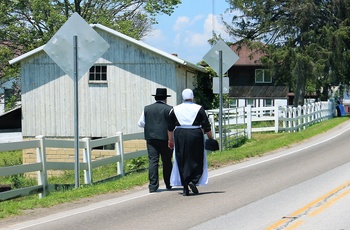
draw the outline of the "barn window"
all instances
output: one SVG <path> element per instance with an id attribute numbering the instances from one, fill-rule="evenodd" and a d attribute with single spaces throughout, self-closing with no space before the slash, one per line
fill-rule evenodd
<path id="1" fill-rule="evenodd" d="M 96 66 L 92 66 L 89 71 L 89 81 L 96 82 L 106 82 L 107 80 L 107 66 L 102 66 L 98 65 Z"/>
<path id="2" fill-rule="evenodd" d="M 255 72 L 255 82 L 258 83 L 270 83 L 272 82 L 272 78 L 269 70 L 265 69 L 256 69 Z"/>

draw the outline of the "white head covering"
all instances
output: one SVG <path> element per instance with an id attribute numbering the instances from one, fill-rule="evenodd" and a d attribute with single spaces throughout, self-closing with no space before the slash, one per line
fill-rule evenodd
<path id="1" fill-rule="evenodd" d="M 187 89 L 183 90 L 182 94 L 183 100 L 187 100 L 189 99 L 193 100 L 194 96 L 193 91 L 190 89 Z"/>

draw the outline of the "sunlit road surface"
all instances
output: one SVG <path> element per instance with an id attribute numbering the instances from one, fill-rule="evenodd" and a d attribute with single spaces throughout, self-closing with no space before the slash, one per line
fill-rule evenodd
<path id="1" fill-rule="evenodd" d="M 182 189 L 177 187 L 170 191 L 165 191 L 164 186 L 156 193 L 148 193 L 147 187 L 122 194 L 116 194 L 115 198 L 89 204 L 83 207 L 66 210 L 21 223 L 15 222 L 5 226 L 0 224 L 0 229 L 151 229 L 233 229 L 242 230 L 280 229 L 341 230 L 350 229 L 350 121 L 332 130 L 288 149 L 280 150 L 262 157 L 258 157 L 232 166 L 210 171 L 209 185 L 198 188 L 201 194 L 185 197 L 181 195 Z"/>

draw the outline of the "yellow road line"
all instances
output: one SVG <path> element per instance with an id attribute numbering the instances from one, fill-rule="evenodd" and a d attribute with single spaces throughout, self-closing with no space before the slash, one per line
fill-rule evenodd
<path id="1" fill-rule="evenodd" d="M 342 193 L 338 196 L 329 201 L 308 215 L 310 216 L 314 216 L 318 214 L 327 208 L 332 205 L 337 201 L 350 193 L 350 189 Z"/>
<path id="2" fill-rule="evenodd" d="M 280 220 L 267 228 L 264 230 L 272 230 L 282 225 L 288 221 L 287 219 L 282 219 Z"/>
<path id="3" fill-rule="evenodd" d="M 285 229 L 287 230 L 292 230 L 296 228 L 301 225 L 304 221 L 300 220 L 290 226 Z"/>
<path id="4" fill-rule="evenodd" d="M 297 220 L 301 215 L 317 205 L 318 204 L 326 199 L 326 198 L 331 196 L 335 194 L 341 190 L 349 186 L 350 184 L 350 180 L 342 185 L 334 189 L 322 196 L 313 201 L 289 215 L 278 221 L 267 228 L 265 229 L 267 230 L 271 230 L 276 229 L 289 222 L 290 223 L 297 221 L 297 223 L 293 224 L 289 229 L 294 229 L 291 227 L 296 225 L 295 224 L 298 224 L 298 227 L 301 223 L 300 224 Z M 329 202 L 324 203 L 326 204 L 321 205 L 321 207 L 325 207 L 323 209 L 317 208 L 317 210 L 313 212 L 314 214 L 315 215 L 321 211 L 328 207 L 332 204 L 337 200 L 346 195 L 350 192 L 350 190 L 343 193 L 343 194 L 338 197 L 333 199 Z M 315 212 L 318 211 L 317 213 Z"/>

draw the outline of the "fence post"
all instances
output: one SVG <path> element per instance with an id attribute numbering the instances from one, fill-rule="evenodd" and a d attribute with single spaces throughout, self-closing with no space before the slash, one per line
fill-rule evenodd
<path id="1" fill-rule="evenodd" d="M 215 124 L 215 120 L 214 115 L 209 115 L 209 121 L 211 125 L 211 128 L 214 139 L 216 139 L 216 135 Z"/>
<path id="2" fill-rule="evenodd" d="M 302 107 L 299 105 L 297 108 L 297 117 L 298 117 L 297 121 L 298 127 L 298 131 L 301 131 L 302 127 Z"/>
<path id="3" fill-rule="evenodd" d="M 90 138 L 83 138 L 83 140 L 85 143 L 85 145 L 83 151 L 83 162 L 86 163 L 87 163 L 87 170 L 84 170 L 84 183 L 87 184 L 92 185 L 92 175 L 91 158 L 91 151 L 90 142 Z"/>
<path id="4" fill-rule="evenodd" d="M 282 110 L 282 117 L 284 118 L 282 122 L 283 126 L 283 127 L 284 133 L 287 127 L 287 119 L 286 121 L 288 111 L 288 107 L 286 106 L 282 107 L 282 106 L 278 108 Z"/>
<path id="5" fill-rule="evenodd" d="M 279 123 L 279 106 L 276 105 L 274 108 L 274 112 L 275 126 L 275 133 L 278 133 Z"/>
<path id="6" fill-rule="evenodd" d="M 303 126 L 302 124 L 302 129 L 306 129 L 307 123 L 307 118 L 308 114 L 307 111 L 308 105 L 303 105 L 302 110 L 302 122 Z"/>
<path id="7" fill-rule="evenodd" d="M 329 117 L 327 118 L 333 118 L 334 117 L 333 110 L 333 102 L 332 101 L 328 101 L 328 108 L 327 106 L 328 110 L 328 115 Z"/>
<path id="8" fill-rule="evenodd" d="M 327 119 L 327 116 L 324 103 L 321 103 L 320 101 L 320 106 L 322 113 L 322 121 L 323 121 Z"/>
<path id="9" fill-rule="evenodd" d="M 123 139 L 123 134 L 122 132 L 118 132 L 117 135 L 117 142 L 115 143 L 116 147 L 116 155 L 120 155 L 120 161 L 117 162 L 117 171 L 118 175 L 122 175 L 123 176 L 125 175 L 124 168 L 124 156 Z"/>
<path id="10" fill-rule="evenodd" d="M 318 121 L 318 110 L 316 102 L 313 106 L 314 112 L 314 118 L 313 123 L 314 123 Z"/>
<path id="11" fill-rule="evenodd" d="M 291 130 L 292 126 L 292 107 L 288 106 L 287 105 L 286 109 L 288 117 L 288 120 L 286 124 L 287 124 L 288 132 L 291 132 L 292 128 Z"/>
<path id="12" fill-rule="evenodd" d="M 311 121 L 312 111 L 311 107 L 312 109 L 312 104 L 310 104 L 309 106 L 308 104 L 307 111 L 307 115 L 308 113 L 307 118 L 307 125 L 308 127 L 311 123 L 310 124 Z"/>
<path id="13" fill-rule="evenodd" d="M 247 125 L 248 139 L 251 139 L 252 137 L 252 108 L 250 104 L 249 106 L 248 104 L 246 113 L 247 121 Z"/>
<path id="14" fill-rule="evenodd" d="M 45 143 L 45 137 L 41 135 L 40 136 L 36 136 L 37 140 L 38 138 L 40 142 L 40 146 L 36 149 L 37 155 L 37 162 L 40 162 L 42 165 L 42 167 L 40 171 L 38 171 L 38 185 L 41 185 L 43 189 L 42 193 L 39 193 L 39 198 L 41 198 L 47 196 L 48 190 L 48 181 L 47 177 L 46 160 L 46 147 L 44 141 Z"/>
<path id="15" fill-rule="evenodd" d="M 294 133 L 296 131 L 297 117 L 297 109 L 298 108 L 294 107 L 292 109 L 292 120 L 293 126 L 292 124 L 293 130 Z"/>

